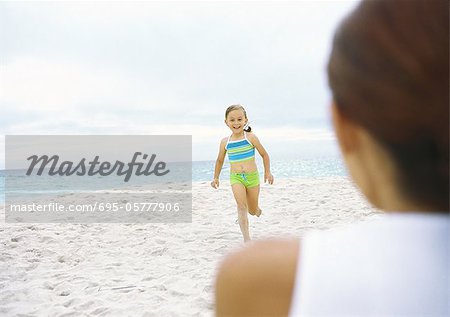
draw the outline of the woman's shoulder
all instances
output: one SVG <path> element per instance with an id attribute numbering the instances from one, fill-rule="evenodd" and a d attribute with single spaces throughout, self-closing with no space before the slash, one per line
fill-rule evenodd
<path id="1" fill-rule="evenodd" d="M 220 266 L 216 282 L 216 303 L 218 316 L 223 315 L 243 316 L 248 315 L 256 316 L 269 315 L 288 315 L 293 287 L 299 250 L 299 240 L 262 240 L 249 243 L 243 248 L 228 255 Z"/>

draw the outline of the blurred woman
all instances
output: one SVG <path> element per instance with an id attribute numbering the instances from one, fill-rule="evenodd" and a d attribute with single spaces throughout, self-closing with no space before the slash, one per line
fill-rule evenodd
<path id="1" fill-rule="evenodd" d="M 328 66 L 328 76 L 333 98 L 331 110 L 336 135 L 350 176 L 371 204 L 388 213 L 379 220 L 307 235 L 300 241 L 258 241 L 228 256 L 219 269 L 216 282 L 216 312 L 218 316 L 363 316 L 367 315 L 390 316 L 448 316 L 449 282 L 449 14 L 448 0 L 365 0 L 341 24 L 336 31 Z"/>

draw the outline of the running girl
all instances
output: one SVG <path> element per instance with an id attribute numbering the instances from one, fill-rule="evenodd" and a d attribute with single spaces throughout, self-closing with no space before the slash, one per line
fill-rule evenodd
<path id="1" fill-rule="evenodd" d="M 263 159 L 264 169 L 264 181 L 273 184 L 273 177 L 270 171 L 270 160 L 268 154 L 255 134 L 251 133 L 251 128 L 247 125 L 248 121 L 245 109 L 240 105 L 232 105 L 226 109 L 225 116 L 225 123 L 233 133 L 229 136 L 221 140 L 218 157 L 216 161 L 214 176 L 211 186 L 216 189 L 219 187 L 219 176 L 223 165 L 226 152 L 228 152 L 228 156 L 230 163 L 230 182 L 237 205 L 238 219 L 241 231 L 245 242 L 250 240 L 247 212 L 258 217 L 262 214 L 258 204 L 260 185 L 259 175 L 255 161 L 255 147 Z"/>

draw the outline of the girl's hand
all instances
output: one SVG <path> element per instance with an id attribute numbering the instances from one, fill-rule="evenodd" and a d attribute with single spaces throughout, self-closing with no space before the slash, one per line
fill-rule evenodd
<path id="1" fill-rule="evenodd" d="M 217 179 L 215 179 L 210 183 L 213 188 L 217 189 L 219 186 L 219 180 Z"/>
<path id="2" fill-rule="evenodd" d="M 274 179 L 273 175 L 269 172 L 270 173 L 265 173 L 264 177 L 264 181 L 266 184 L 266 182 L 271 185 L 273 184 L 274 180 Z"/>

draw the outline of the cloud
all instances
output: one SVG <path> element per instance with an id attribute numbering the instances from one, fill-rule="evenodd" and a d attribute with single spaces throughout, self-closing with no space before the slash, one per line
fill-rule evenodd
<path id="1" fill-rule="evenodd" d="M 84 104 L 93 104 L 97 100 L 102 100 L 106 103 L 115 104 L 123 102 L 124 95 L 132 92 L 133 84 L 116 76 L 99 72 L 85 67 L 81 64 L 73 63 L 51 59 L 51 60 L 29 56 L 15 58 L 5 65 L 0 79 L 1 93 L 0 97 L 2 103 L 9 103 L 24 111 L 35 111 L 52 113 L 57 112 L 63 112 Z"/>
<path id="2" fill-rule="evenodd" d="M 333 30 L 339 20 L 355 5 L 355 1 L 257 2 L 114 2 L 0 2 L 0 24 L 1 50 L 0 84 L 1 130 L 3 134 L 117 134 L 170 133 L 193 134 L 202 153 L 217 149 L 213 137 L 229 133 L 223 126 L 223 114 L 227 104 L 240 103 L 245 104 L 251 123 L 260 127 L 257 132 L 270 142 L 273 135 L 295 143 L 332 139 L 328 134 L 327 107 L 330 98 L 324 70 Z"/>

